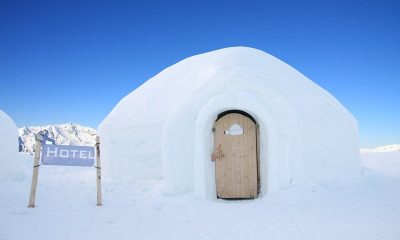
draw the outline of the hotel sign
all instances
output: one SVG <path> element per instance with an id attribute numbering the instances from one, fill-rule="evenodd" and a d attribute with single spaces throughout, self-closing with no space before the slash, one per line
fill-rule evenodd
<path id="1" fill-rule="evenodd" d="M 80 146 L 55 145 L 50 145 L 44 144 L 42 147 L 42 155 L 41 160 L 43 165 L 53 165 L 76 166 L 94 166 L 94 160 L 95 156 L 94 147 Z"/>

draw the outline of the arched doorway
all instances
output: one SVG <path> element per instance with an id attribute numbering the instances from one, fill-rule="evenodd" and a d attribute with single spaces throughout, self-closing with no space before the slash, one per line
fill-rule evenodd
<path id="1" fill-rule="evenodd" d="M 231 110 L 219 114 L 217 121 L 215 122 L 213 130 L 214 134 L 214 150 L 212 158 L 215 162 L 215 177 L 217 197 L 225 199 L 245 199 L 254 198 L 258 197 L 259 187 L 258 146 L 258 128 L 254 119 L 248 114 L 244 112 L 236 110 Z"/>

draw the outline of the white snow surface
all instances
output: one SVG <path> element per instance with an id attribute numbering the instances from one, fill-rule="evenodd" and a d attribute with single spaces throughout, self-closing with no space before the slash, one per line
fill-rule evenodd
<path id="1" fill-rule="evenodd" d="M 120 101 L 99 126 L 98 130 L 101 137 L 102 157 L 106 176 L 116 178 L 130 177 L 143 180 L 153 180 L 164 179 L 163 188 L 165 193 L 172 194 L 194 192 L 199 196 L 207 198 L 215 198 L 215 187 L 214 164 L 210 158 L 213 148 L 212 127 L 219 113 L 232 109 L 245 111 L 254 117 L 260 127 L 260 158 L 261 194 L 271 193 L 298 184 L 310 182 L 328 182 L 336 184 L 348 184 L 350 179 L 358 181 L 361 170 L 361 164 L 358 141 L 358 124 L 352 115 L 330 94 L 290 66 L 276 58 L 260 50 L 244 47 L 232 47 L 190 57 L 162 71 Z"/>
<path id="2" fill-rule="evenodd" d="M 18 157 L 18 131 L 17 127 L 11 118 L 4 112 L 0 110 L 0 180 L 4 179 L 19 178 Z"/>
<path id="3" fill-rule="evenodd" d="M 370 240 L 400 240 L 400 152 L 396 152 L 387 159 L 376 153 L 363 154 L 363 162 L 368 165 L 363 178 L 359 185 L 346 188 L 318 184 L 306 186 L 297 186 L 254 200 L 233 201 L 221 200 L 206 200 L 196 197 L 192 192 L 171 197 L 161 193 L 162 180 L 142 180 L 126 179 L 122 181 L 107 179 L 103 180 L 103 192 L 104 206 L 96 207 L 95 168 L 80 167 L 40 166 L 36 208 L 27 208 L 33 161 L 31 155 L 21 153 L 22 173 L 25 177 L 16 181 L 6 180 L 0 181 L 0 240 L 22 240 L 26 239 L 41 240 L 86 240 L 90 239 L 103 240 L 147 239 L 156 240 L 173 239 L 180 240 L 214 239 L 225 240 L 254 239 L 285 240 L 299 239 L 316 240 L 353 240 L 357 239 Z M 382 160 L 391 162 L 390 166 L 386 164 L 381 165 Z M 391 172 L 389 177 L 384 174 Z"/>
<path id="4" fill-rule="evenodd" d="M 389 177 L 398 178 L 400 175 L 400 151 L 395 151 L 393 152 L 378 152 L 366 153 L 362 153 L 362 157 L 363 165 L 367 168 L 372 170 L 376 172 Z"/>

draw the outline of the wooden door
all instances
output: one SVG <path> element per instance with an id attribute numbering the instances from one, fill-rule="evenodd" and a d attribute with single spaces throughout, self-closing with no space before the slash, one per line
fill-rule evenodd
<path id="1" fill-rule="evenodd" d="M 217 196 L 220 198 L 232 199 L 237 198 L 253 198 L 257 197 L 258 187 L 257 137 L 257 131 L 256 124 L 250 118 L 238 113 L 230 113 L 218 119 L 214 127 L 214 148 L 213 159 L 215 160 Z"/>

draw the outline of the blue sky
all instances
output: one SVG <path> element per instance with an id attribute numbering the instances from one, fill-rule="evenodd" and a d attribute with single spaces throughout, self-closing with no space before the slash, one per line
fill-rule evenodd
<path id="1" fill-rule="evenodd" d="M 9 114 L 19 126 L 74 122 L 95 128 L 122 97 L 165 68 L 189 56 L 229 46 L 249 46 L 263 50 L 283 60 L 332 93 L 353 113 L 359 122 L 361 145 L 367 147 L 400 142 L 400 4 L 395 1 L 192 1 L 0 1 L 0 108 Z"/>

